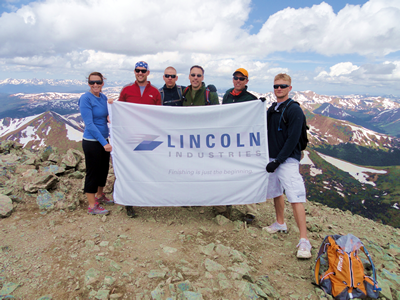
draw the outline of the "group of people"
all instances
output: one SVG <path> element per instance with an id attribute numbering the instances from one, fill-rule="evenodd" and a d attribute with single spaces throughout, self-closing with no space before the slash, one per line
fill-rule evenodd
<path id="1" fill-rule="evenodd" d="M 267 198 L 273 198 L 276 216 L 276 222 L 269 226 L 262 228 L 269 233 L 287 232 L 287 226 L 284 220 L 284 191 L 293 210 L 294 215 L 300 234 L 300 238 L 297 248 L 297 258 L 311 258 L 311 245 L 307 237 L 306 219 L 304 204 L 306 200 L 305 186 L 299 170 L 301 151 L 299 141 L 304 115 L 299 105 L 293 105 L 287 106 L 290 101 L 289 94 L 292 88 L 290 75 L 284 74 L 277 74 L 274 79 L 274 91 L 277 101 L 267 111 L 267 124 L 269 155 L 269 162 L 266 167 L 269 177 L 267 192 Z M 109 212 L 100 205 L 113 203 L 113 200 L 107 198 L 103 192 L 108 173 L 110 154 L 112 147 L 108 141 L 109 132 L 107 122 L 108 112 L 106 104 L 114 102 L 101 92 L 105 79 L 101 73 L 94 72 L 89 75 L 88 80 L 90 91 L 82 95 L 79 101 L 79 106 L 85 126 L 82 144 L 86 160 L 86 174 L 84 190 L 89 204 L 88 209 L 88 214 L 105 214 Z M 218 95 L 213 85 L 206 86 L 204 82 L 204 70 L 201 66 L 195 65 L 190 68 L 189 76 L 190 86 L 184 87 L 176 84 L 178 77 L 176 69 L 170 66 L 165 69 L 163 77 L 165 84 L 162 88 L 158 89 L 147 80 L 150 73 L 149 65 L 143 61 L 138 61 L 135 66 L 136 81 L 122 88 L 118 101 L 151 105 L 188 106 L 219 105 Z M 233 88 L 227 90 L 223 97 L 222 104 L 227 104 L 256 100 L 256 96 L 247 91 L 247 85 L 249 81 L 248 71 L 243 68 L 238 68 L 233 74 Z M 244 220 L 248 223 L 253 222 L 257 215 L 256 204 L 247 204 Z M 231 206 L 215 206 L 216 213 L 230 217 Z M 136 213 L 132 206 L 126 206 L 128 217 L 135 217 Z M 282 116 L 284 110 L 288 120 L 282 121 Z"/>

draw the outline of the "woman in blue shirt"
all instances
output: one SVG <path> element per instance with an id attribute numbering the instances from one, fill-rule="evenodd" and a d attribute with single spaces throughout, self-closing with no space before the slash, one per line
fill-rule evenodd
<path id="1" fill-rule="evenodd" d="M 86 173 L 84 189 L 89 204 L 88 211 L 89 214 L 107 214 L 110 212 L 99 205 L 100 203 L 107 204 L 113 204 L 113 200 L 106 198 L 103 191 L 107 178 L 109 167 L 110 154 L 112 147 L 108 141 L 109 131 L 107 121 L 108 114 L 107 101 L 107 97 L 101 92 L 104 84 L 104 78 L 102 74 L 98 72 L 92 72 L 88 78 L 88 84 L 91 90 L 81 96 L 79 100 L 79 105 L 82 118 L 85 124 L 85 128 L 83 136 L 82 147 L 85 155 L 86 169 Z"/>

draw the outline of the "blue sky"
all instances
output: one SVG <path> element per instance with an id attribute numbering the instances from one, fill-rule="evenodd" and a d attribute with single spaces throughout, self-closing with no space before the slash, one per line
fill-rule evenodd
<path id="1" fill-rule="evenodd" d="M 400 0 L 301 1 L 229 0 L 143 0 L 91 0 L 42 0 L 38 1 L 18 0 L 3 0 L 0 5 L 0 28 L 8 28 L 0 31 L 0 81 L 9 78 L 25 78 L 84 79 L 92 71 L 101 71 L 110 81 L 121 80 L 128 83 L 134 80 L 133 68 L 136 61 L 145 59 L 151 68 L 150 81 L 157 86 L 161 86 L 163 70 L 170 65 L 176 67 L 180 77 L 178 83 L 188 85 L 188 72 L 191 65 L 200 64 L 206 69 L 205 82 L 215 84 L 220 91 L 232 87 L 232 73 L 236 68 L 245 67 L 250 75 L 249 90 L 260 92 L 272 91 L 273 76 L 282 71 L 292 76 L 294 90 L 311 90 L 321 94 L 338 95 L 345 94 L 400 95 Z"/>

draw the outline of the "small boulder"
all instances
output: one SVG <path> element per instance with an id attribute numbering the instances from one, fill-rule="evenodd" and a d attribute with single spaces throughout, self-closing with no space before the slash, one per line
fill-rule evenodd
<path id="1" fill-rule="evenodd" d="M 66 155 L 63 156 L 61 163 L 66 165 L 67 168 L 74 168 L 78 165 L 81 160 L 83 156 L 78 150 L 69 149 L 66 154 Z"/>
<path id="2" fill-rule="evenodd" d="M 31 182 L 28 183 L 24 185 L 24 190 L 30 193 L 34 193 L 38 191 L 40 189 L 45 189 L 47 190 L 52 188 L 55 187 L 58 181 L 58 177 L 53 174 L 49 173 L 32 178 Z"/>
<path id="3" fill-rule="evenodd" d="M 0 194 L 0 217 L 7 217 L 11 214 L 13 210 L 13 206 L 11 198 L 8 197 L 8 196 Z"/>

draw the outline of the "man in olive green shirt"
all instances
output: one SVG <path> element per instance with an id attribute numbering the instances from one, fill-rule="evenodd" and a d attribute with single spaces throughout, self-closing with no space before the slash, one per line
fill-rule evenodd
<path id="1" fill-rule="evenodd" d="M 183 101 L 183 106 L 193 106 L 214 105 L 218 105 L 219 103 L 218 94 L 209 90 L 205 85 L 203 81 L 204 77 L 204 69 L 200 66 L 196 65 L 191 67 L 190 71 L 189 78 L 191 84 L 185 89 L 184 94 L 185 99 Z"/>

